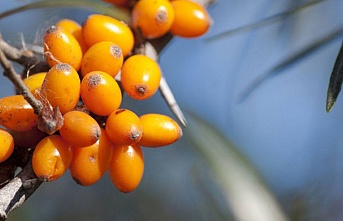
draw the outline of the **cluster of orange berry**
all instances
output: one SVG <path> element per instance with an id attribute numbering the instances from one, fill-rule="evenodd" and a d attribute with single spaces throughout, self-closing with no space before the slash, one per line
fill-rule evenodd
<path id="1" fill-rule="evenodd" d="M 122 100 L 122 90 L 134 99 L 141 100 L 150 98 L 159 88 L 161 73 L 158 63 L 145 55 L 132 53 L 135 40 L 132 29 L 138 29 L 146 39 L 160 37 L 170 31 L 176 35 L 187 37 L 199 36 L 208 30 L 209 20 L 206 10 L 201 6 L 191 1 L 139 0 L 132 9 L 132 27 L 114 18 L 99 14 L 89 15 L 82 25 L 65 18 L 47 29 L 44 35 L 43 45 L 45 58 L 50 68 L 47 72 L 36 73 L 25 78 L 24 82 L 30 91 L 49 111 L 43 117 L 38 115 L 21 94 L 0 98 L 0 123 L 5 129 L 0 129 L 0 162 L 6 161 L 12 153 L 15 146 L 19 148 L 34 148 L 32 159 L 32 166 L 35 173 L 41 180 L 50 181 L 58 179 L 69 169 L 72 177 L 80 185 L 87 186 L 97 182 L 107 170 L 113 183 L 121 192 L 132 192 L 140 183 L 144 169 L 144 159 L 141 146 L 148 147 L 166 146 L 178 140 L 183 135 L 180 126 L 171 118 L 165 115 L 154 113 L 138 116 L 131 110 L 120 108 Z M 193 10 L 200 10 L 203 23 L 193 24 L 198 31 L 191 33 L 191 28 L 185 26 L 183 19 L 198 19 L 199 13 L 185 12 L 192 4 Z M 40 125 L 40 116 L 48 120 L 46 125 Z M 55 117 L 61 115 L 59 119 L 49 123 L 49 118 Z M 114 79 L 120 72 L 120 84 Z"/>

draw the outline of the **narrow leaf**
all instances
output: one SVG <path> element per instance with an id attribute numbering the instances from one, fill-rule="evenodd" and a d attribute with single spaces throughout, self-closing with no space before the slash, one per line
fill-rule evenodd
<path id="1" fill-rule="evenodd" d="M 228 37 L 232 35 L 257 29 L 258 28 L 266 27 L 266 26 L 282 20 L 297 13 L 302 11 L 303 9 L 307 9 L 308 7 L 313 6 L 317 4 L 328 0 L 312 0 L 314 1 L 309 1 L 296 7 L 284 12 L 278 13 L 274 15 L 268 17 L 254 23 L 243 26 L 220 33 L 207 39 L 209 41 L 213 41 Z"/>
<path id="2" fill-rule="evenodd" d="M 261 177 L 249 162 L 229 140 L 222 136 L 220 132 L 199 118 L 194 115 L 188 116 L 189 122 L 187 131 L 196 149 L 205 160 L 211 171 L 215 177 L 218 184 L 229 206 L 237 221 L 249 221 L 253 220 L 274 221 L 284 221 L 288 220 L 277 201 L 266 185 Z"/>
<path id="3" fill-rule="evenodd" d="M 342 27 L 333 33 L 331 33 L 305 47 L 297 52 L 288 57 L 284 59 L 278 64 L 264 74 L 255 79 L 241 94 L 239 97 L 239 102 L 241 102 L 247 98 L 247 97 L 267 80 L 279 74 L 286 69 L 296 64 L 306 58 L 310 56 L 321 48 L 325 46 L 343 34 L 343 27 Z"/>
<path id="4" fill-rule="evenodd" d="M 336 101 L 341 90 L 341 88 L 343 80 L 343 42 L 342 45 L 336 60 L 330 79 L 327 94 L 326 107 L 326 111 L 329 113 Z"/>

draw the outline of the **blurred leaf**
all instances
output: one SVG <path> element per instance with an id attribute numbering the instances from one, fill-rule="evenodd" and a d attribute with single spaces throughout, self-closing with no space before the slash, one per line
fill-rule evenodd
<path id="1" fill-rule="evenodd" d="M 239 100 L 239 101 L 243 101 L 245 99 L 255 90 L 260 86 L 267 80 L 279 74 L 286 69 L 296 64 L 316 52 L 323 47 L 330 43 L 343 34 L 343 27 L 334 32 L 327 35 L 317 41 L 311 43 L 311 44 L 295 53 L 290 56 L 282 61 L 271 69 L 271 70 L 255 79 L 241 94 Z"/>
<path id="2" fill-rule="evenodd" d="M 128 23 L 130 19 L 130 17 L 127 12 L 126 12 L 119 8 L 114 7 L 110 7 L 106 4 L 99 2 L 88 0 L 72 0 L 74 1 L 66 0 L 49 0 L 47 1 L 39 1 L 31 3 L 0 13 L 0 19 L 19 13 L 29 10 L 44 8 L 61 7 L 73 7 L 78 9 L 82 8 L 109 15 L 118 19 L 124 21 Z"/>
<path id="3" fill-rule="evenodd" d="M 328 113 L 332 108 L 336 101 L 341 90 L 343 79 L 343 43 L 337 57 L 332 73 L 330 78 L 328 90 L 327 94 L 326 109 Z"/>
<path id="4" fill-rule="evenodd" d="M 233 29 L 224 32 L 208 38 L 207 40 L 209 41 L 213 41 L 228 37 L 232 35 L 254 30 L 258 28 L 261 28 L 269 25 L 282 20 L 297 13 L 302 11 L 303 10 L 322 2 L 326 1 L 328 0 L 312 0 L 314 1 L 309 1 L 296 7 L 285 12 L 278 13 L 269 17 L 263 19 L 254 23 L 243 26 Z"/>
<path id="5" fill-rule="evenodd" d="M 283 221 L 288 220 L 281 209 L 278 203 L 261 178 L 245 157 L 236 149 L 232 143 L 220 134 L 221 133 L 199 118 L 194 115 L 189 115 L 189 126 L 186 131 L 189 135 L 196 149 L 202 156 L 208 164 L 213 174 L 222 190 L 224 196 L 237 221 Z"/>

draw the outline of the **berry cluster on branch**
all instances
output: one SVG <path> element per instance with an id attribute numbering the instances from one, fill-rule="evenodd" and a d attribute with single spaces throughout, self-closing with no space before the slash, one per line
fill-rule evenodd
<path id="1" fill-rule="evenodd" d="M 42 183 L 59 179 L 69 168 L 72 178 L 79 184 L 85 186 L 95 184 L 108 170 L 112 182 L 117 189 L 123 192 L 130 192 L 137 188 L 142 178 L 144 170 L 144 159 L 142 147 L 156 148 L 174 143 L 182 136 L 182 130 L 178 123 L 170 117 L 157 113 L 150 113 L 138 116 L 132 110 L 120 108 L 124 93 L 136 100 L 144 100 L 150 98 L 160 89 L 162 95 L 181 124 L 185 125 L 186 121 L 169 88 L 158 62 L 158 54 L 173 36 L 192 38 L 200 36 L 207 32 L 211 24 L 211 20 L 204 6 L 193 1 L 181 0 L 107 0 L 105 1 L 126 9 L 132 18 L 129 24 L 104 14 L 91 14 L 81 25 L 72 20 L 63 19 L 45 30 L 42 50 L 45 60 L 38 60 L 33 52 L 16 49 L 0 39 L 0 62 L 4 70 L 4 74 L 12 81 L 17 93 L 11 96 L 0 98 L 0 124 L 3 128 L 0 132 L 1 143 L 0 156 L 0 196 L 0 220 L 6 219 L 8 213 L 23 203 Z M 20 63 L 24 68 L 21 75 L 17 74 L 9 60 Z M 14 173 L 19 166 L 24 169 L 14 178 Z"/>

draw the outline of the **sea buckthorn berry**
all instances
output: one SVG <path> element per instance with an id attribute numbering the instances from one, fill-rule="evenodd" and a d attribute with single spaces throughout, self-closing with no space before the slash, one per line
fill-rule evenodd
<path id="1" fill-rule="evenodd" d="M 211 24 L 211 20 L 206 8 L 196 2 L 180 0 L 176 0 L 171 2 L 174 8 L 175 16 L 173 23 L 170 30 L 172 34 L 182 37 L 188 38 L 197 37 L 201 36 L 207 32 Z"/>
<path id="2" fill-rule="evenodd" d="M 138 116 L 133 112 L 129 110 L 125 109 L 118 109 L 110 114 L 107 119 L 105 128 L 107 134 L 112 142 L 116 144 L 128 144 L 137 143 L 141 139 L 142 133 L 142 125 Z"/>
<path id="3" fill-rule="evenodd" d="M 74 147 L 82 147 L 89 146 L 93 144 L 100 138 L 101 132 L 100 127 L 96 120 L 89 115 L 81 111 L 75 111 L 77 110 L 68 112 L 63 116 L 64 120 L 64 124 L 59 131 L 62 138 Z"/>
<path id="4" fill-rule="evenodd" d="M 79 70 L 81 64 L 82 58 L 82 51 L 79 43 L 72 34 L 62 28 L 58 26 L 52 26 L 46 30 L 44 37 L 44 45 L 43 43 L 45 57 L 50 67 L 51 67 L 59 63 L 66 63 L 72 66 L 75 70 Z"/>
<path id="5" fill-rule="evenodd" d="M 32 94 L 34 94 L 37 89 L 38 91 L 41 87 L 45 77 L 47 73 L 48 72 L 40 72 L 42 73 L 38 73 L 31 75 L 23 80 L 26 85 L 29 89 Z"/>
<path id="6" fill-rule="evenodd" d="M 113 147 L 113 143 L 110 141 L 105 132 L 103 128 L 101 134 L 101 135 L 99 140 L 93 145 L 81 148 L 77 147 L 73 147 L 73 157 L 72 162 L 69 168 L 71 173 L 72 178 L 79 184 L 84 186 L 88 186 L 93 184 L 99 180 L 109 168 L 112 154 Z"/>
<path id="7" fill-rule="evenodd" d="M 16 131 L 27 131 L 37 126 L 38 118 L 34 113 L 32 106 L 28 103 L 22 95 L 14 95 L 6 97 L 0 99 L 0 125 L 1 125 L 11 130 Z"/>
<path id="8" fill-rule="evenodd" d="M 73 35 L 79 43 L 83 54 L 86 52 L 87 48 L 88 48 L 83 39 L 82 31 L 82 27 L 80 24 L 73 20 L 69 19 L 62 19 L 56 23 L 56 26 L 59 26 Z"/>
<path id="9" fill-rule="evenodd" d="M 11 134 L 5 130 L 0 128 L 0 163 L 4 162 L 6 160 L 10 157 L 14 150 L 14 140 Z"/>
<path id="10" fill-rule="evenodd" d="M 167 33 L 170 29 L 172 25 L 174 18 L 174 12 L 173 8 L 171 4 L 168 0 L 139 0 L 135 5 L 132 11 L 132 20 L 134 28 L 139 28 L 145 38 L 154 39 L 162 36 Z"/>
<path id="11" fill-rule="evenodd" d="M 168 145 L 173 143 L 179 139 L 182 135 L 182 130 L 180 126 L 171 118 L 165 115 L 150 113 L 152 114 L 147 114 L 140 116 L 140 118 L 143 128 L 143 135 L 139 143 L 141 145 L 147 147 L 159 147 Z"/>
<path id="12" fill-rule="evenodd" d="M 43 82 L 41 90 L 41 94 L 46 97 L 52 106 L 53 107 L 59 107 L 62 114 L 72 110 L 77 104 L 79 100 L 80 94 L 80 79 L 78 74 L 74 68 L 70 64 L 61 63 L 52 67 L 48 72 Z"/>
<path id="13" fill-rule="evenodd" d="M 121 68 L 123 63 L 123 55 L 122 51 L 119 46 L 112 42 L 106 41 L 101 42 L 97 43 L 90 47 L 85 54 L 82 61 L 81 66 L 81 72 L 83 76 L 92 71 L 101 71 L 105 72 L 113 77 L 117 75 Z"/>
<path id="14" fill-rule="evenodd" d="M 25 148 L 32 148 L 36 146 L 41 139 L 47 136 L 47 134 L 40 130 L 36 127 L 33 128 L 27 131 L 21 131 L 23 132 L 9 130 L 10 134 L 13 136 L 15 145 L 16 147 Z"/>
<path id="15" fill-rule="evenodd" d="M 96 43 L 103 41 L 110 41 L 118 45 L 122 50 L 124 57 L 130 53 L 133 47 L 134 43 L 134 39 L 133 34 L 130 28 L 124 23 L 116 19 L 109 16 L 98 14 L 94 14 L 89 16 L 83 24 L 82 31 L 84 39 L 88 47 L 89 47 Z"/>
<path id="16" fill-rule="evenodd" d="M 135 99 L 139 100 L 143 100 L 148 98 L 155 94 L 159 87 L 161 76 L 161 71 L 159 65 L 153 60 L 147 56 L 138 54 L 139 55 L 134 55 L 128 58 L 124 63 L 121 72 L 121 83 L 124 90 L 129 96 Z"/>
<path id="17" fill-rule="evenodd" d="M 130 145 L 115 145 L 113 151 L 112 157 L 109 169 L 109 175 L 112 182 L 119 191 L 127 193 L 132 191 L 136 189 L 140 182 L 143 176 L 144 170 L 144 160 L 143 153 L 141 147 L 137 144 Z"/>
<path id="18" fill-rule="evenodd" d="M 60 135 L 51 135 L 44 138 L 39 142 L 34 150 L 32 160 L 32 164 L 34 172 L 38 178 L 44 181 L 52 181 L 57 179 L 61 177 L 66 171 L 69 167 L 71 163 L 72 159 L 72 150 L 71 145 L 64 141 Z"/>
<path id="19" fill-rule="evenodd" d="M 122 96 L 121 91 L 117 82 L 108 74 L 104 72 L 100 71 L 89 72 L 81 81 L 81 94 L 82 100 L 88 109 L 95 114 L 102 116 L 108 116 L 114 111 L 118 109 L 120 105 L 122 100 Z"/>

